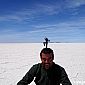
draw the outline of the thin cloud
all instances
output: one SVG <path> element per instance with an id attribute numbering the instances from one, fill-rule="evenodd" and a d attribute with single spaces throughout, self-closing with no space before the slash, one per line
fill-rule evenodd
<path id="1" fill-rule="evenodd" d="M 21 18 L 19 16 L 15 15 L 9 15 L 11 14 L 8 15 L 0 16 L 0 21 L 21 21 Z"/>
<path id="2" fill-rule="evenodd" d="M 51 15 L 58 14 L 60 12 L 61 8 L 62 7 L 57 4 L 40 4 L 36 5 L 37 8 L 39 13 L 42 14 Z M 42 10 L 43 10 L 43 11 L 42 12 Z"/>
<path id="3" fill-rule="evenodd" d="M 73 31 L 76 32 L 76 31 L 81 31 L 84 30 L 85 27 L 85 20 L 84 19 L 83 20 L 80 19 L 80 20 L 77 20 L 77 21 L 62 22 L 62 23 L 59 23 L 57 24 L 55 23 L 55 24 L 50 24 L 50 25 L 48 25 L 47 24 L 45 25 L 44 23 L 43 25 L 40 25 L 39 26 L 37 25 L 37 26 L 34 26 L 34 28 L 36 28 L 36 30 L 39 30 L 40 31 L 40 28 L 41 30 L 44 29 L 45 32 L 47 33 L 49 32 L 49 33 L 58 33 L 58 32 L 73 32 Z M 35 31 L 35 32 L 38 32 L 38 31 Z M 37 28 L 39 28 L 37 29 Z M 76 23 L 77 22 L 77 23 Z M 83 28 L 83 29 L 82 29 Z"/>
<path id="4" fill-rule="evenodd" d="M 83 18 L 84 19 L 81 18 L 78 20 L 66 22 L 62 22 L 57 24 L 58 23 L 52 24 L 44 24 L 40 25 L 36 25 L 32 28 L 37 29 L 31 32 L 39 33 L 37 32 L 43 32 L 41 31 L 48 33 L 48 32 L 51 33 L 56 33 L 67 32 L 65 33 L 70 32 L 84 31 L 85 25 L 85 19 Z"/>
<path id="5" fill-rule="evenodd" d="M 80 5 L 85 5 L 85 0 L 65 0 L 66 4 L 66 7 L 69 8 L 74 8 L 82 6 Z"/>
<path id="6" fill-rule="evenodd" d="M 64 22 L 62 22 L 57 24 L 57 23 L 52 24 L 48 24 L 34 25 L 30 26 L 30 30 L 28 29 L 24 30 L 24 32 L 22 31 L 18 31 L 16 28 L 16 30 L 13 28 L 14 29 L 10 28 L 12 29 L 7 29 L 0 31 L 3 35 L 3 33 L 9 33 L 7 34 L 12 33 L 16 34 L 14 33 L 19 34 L 23 34 L 36 33 L 42 32 L 49 33 L 47 32 L 51 33 L 55 33 L 58 32 L 56 33 L 61 32 L 72 32 L 76 30 L 84 30 L 85 28 L 85 18 L 84 17 L 80 17 L 80 19 L 72 21 Z M 22 29 L 24 29 L 23 27 Z"/>
<path id="7" fill-rule="evenodd" d="M 40 17 L 38 16 L 47 15 L 51 15 L 58 14 L 61 10 L 61 5 L 55 4 L 35 4 L 37 5 L 33 5 L 35 6 L 31 8 L 27 8 L 21 9 L 17 11 L 10 11 L 9 14 L 7 14 L 0 16 L 0 21 L 6 21 L 4 20 L 8 21 L 10 20 L 11 21 L 12 20 L 21 21 L 34 19 Z"/>
<path id="8" fill-rule="evenodd" d="M 9 14 L 7 14 L 0 16 L 0 21 L 15 21 L 13 20 L 18 21 L 30 20 L 34 18 L 35 18 L 37 12 L 33 9 L 29 9 L 25 8 L 27 9 L 22 9 L 18 11 L 10 11 Z"/>
<path id="9" fill-rule="evenodd" d="M 75 10 L 75 8 L 85 4 L 85 0 L 72 0 L 68 1 L 70 0 L 66 0 L 62 3 L 64 4 L 60 3 L 55 2 L 54 4 L 42 4 L 44 3 L 40 4 L 35 4 L 34 7 L 30 8 L 27 8 L 21 9 L 15 12 L 14 10 L 14 12 L 12 11 L 8 14 L 0 16 L 0 21 L 15 21 L 13 20 L 18 21 L 23 21 L 28 20 L 28 21 L 32 20 L 36 18 L 40 18 L 38 17 L 44 15 L 49 15 L 50 16 L 56 14 L 56 15 L 60 13 L 61 12 L 63 12 L 63 10 L 71 8 L 74 8 Z M 78 13 L 76 9 L 75 13 L 72 14 L 75 15 Z"/>
<path id="10" fill-rule="evenodd" d="M 4 38 L 8 39 L 8 41 L 15 40 L 13 41 L 20 42 L 18 41 L 23 42 L 24 39 L 24 42 L 28 41 L 30 39 L 34 38 L 38 37 L 36 38 L 41 38 L 46 36 L 52 38 L 53 40 L 57 40 L 62 41 L 62 40 L 71 42 L 73 39 L 74 43 L 77 39 L 77 43 L 78 42 L 80 38 L 82 42 L 83 41 L 85 40 L 82 40 L 82 38 L 85 34 L 84 35 L 85 29 L 81 29 L 85 27 L 85 21 L 84 23 L 85 20 L 77 20 L 77 24 L 76 21 L 62 22 L 64 23 L 55 24 L 57 23 L 48 25 L 47 24 L 45 25 L 46 24 L 41 25 L 37 25 L 33 26 L 34 27 L 32 28 L 36 30 L 30 30 L 31 31 L 27 30 L 23 32 L 17 31 L 16 32 L 13 30 L 4 30 L 1 37 L 0 36 L 0 40 L 4 41 L 2 38 L 3 37 Z M 43 29 L 40 28 L 43 27 Z"/>

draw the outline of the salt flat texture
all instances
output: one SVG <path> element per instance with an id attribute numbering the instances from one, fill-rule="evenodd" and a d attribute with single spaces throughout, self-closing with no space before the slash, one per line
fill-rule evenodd
<path id="1" fill-rule="evenodd" d="M 0 85 L 16 85 L 16 84 L 25 74 L 33 64 L 40 62 L 40 58 L 39 54 L 42 48 L 44 47 L 42 43 L 1 43 L 0 46 Z M 64 67 L 73 85 L 85 85 L 85 62 L 84 64 L 85 60 L 85 43 L 50 43 L 48 47 L 52 48 L 54 51 L 55 57 L 54 61 L 58 64 Z M 33 81 L 30 85 L 35 85 Z"/>

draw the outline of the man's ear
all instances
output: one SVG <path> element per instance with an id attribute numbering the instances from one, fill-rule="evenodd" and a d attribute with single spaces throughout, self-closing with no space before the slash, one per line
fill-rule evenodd
<path id="1" fill-rule="evenodd" d="M 42 59 L 42 56 L 40 54 L 40 59 Z"/>
<path id="2" fill-rule="evenodd" d="M 54 54 L 52 54 L 52 57 L 54 61 Z"/>
<path id="3" fill-rule="evenodd" d="M 54 60 L 54 54 L 52 53 L 51 52 L 52 60 Z"/>

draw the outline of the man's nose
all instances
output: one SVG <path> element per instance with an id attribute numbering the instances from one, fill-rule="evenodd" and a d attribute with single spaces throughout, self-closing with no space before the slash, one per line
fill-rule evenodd
<path id="1" fill-rule="evenodd" d="M 45 63 L 49 63 L 49 60 L 46 60 Z"/>

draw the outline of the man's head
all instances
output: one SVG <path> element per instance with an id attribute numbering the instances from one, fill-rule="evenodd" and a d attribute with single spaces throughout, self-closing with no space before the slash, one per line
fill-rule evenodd
<path id="1" fill-rule="evenodd" d="M 42 62 L 43 67 L 46 69 L 48 69 L 52 66 L 54 58 L 54 54 L 52 49 L 48 48 L 43 48 L 40 53 L 40 57 Z"/>

